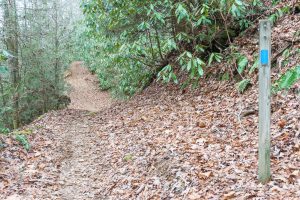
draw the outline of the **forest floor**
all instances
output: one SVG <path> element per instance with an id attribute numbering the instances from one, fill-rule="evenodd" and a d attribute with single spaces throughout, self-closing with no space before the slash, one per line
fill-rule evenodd
<path id="1" fill-rule="evenodd" d="M 128 102 L 110 104 L 108 94 L 98 93 L 105 97 L 101 109 L 97 113 L 92 103 L 87 103 L 87 109 L 66 109 L 47 113 L 31 124 L 23 128 L 23 132 L 30 132 L 29 137 L 32 148 L 27 152 L 11 137 L 1 138 L 8 146 L 0 152 L 0 199 L 36 199 L 40 200 L 53 199 L 79 200 L 96 199 L 250 199 L 300 199 L 300 149 L 299 145 L 300 135 L 300 99 L 292 92 L 279 94 L 273 97 L 272 130 L 272 180 L 266 185 L 259 184 L 257 180 L 257 151 L 258 147 L 257 126 L 257 84 L 248 90 L 244 96 L 236 92 L 234 84 L 211 80 L 197 90 L 181 92 L 172 86 L 164 87 L 156 83 L 151 86 Z M 72 72 L 78 78 L 69 78 L 69 84 L 78 79 L 87 81 L 87 75 L 79 65 L 73 65 Z M 82 104 L 88 96 L 76 103 L 78 95 L 71 106 Z M 252 115 L 243 115 L 250 110 L 255 111 Z M 78 84 L 81 92 L 85 83 Z M 70 97 L 76 96 L 74 90 Z"/>

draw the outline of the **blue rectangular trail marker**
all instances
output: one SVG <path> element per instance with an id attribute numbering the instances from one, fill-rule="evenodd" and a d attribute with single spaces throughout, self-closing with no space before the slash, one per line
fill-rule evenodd
<path id="1" fill-rule="evenodd" d="M 261 61 L 261 65 L 268 65 L 269 59 L 269 51 L 267 50 L 261 50 L 260 55 Z"/>

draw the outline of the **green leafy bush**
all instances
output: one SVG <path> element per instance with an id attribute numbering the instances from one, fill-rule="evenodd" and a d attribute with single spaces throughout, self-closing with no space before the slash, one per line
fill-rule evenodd
<path id="1" fill-rule="evenodd" d="M 278 79 L 273 86 L 273 92 L 276 93 L 282 90 L 287 90 L 291 88 L 300 78 L 300 66 L 297 66 L 289 70 Z"/>
<path id="2" fill-rule="evenodd" d="M 30 144 L 27 138 L 27 136 L 23 135 L 16 135 L 15 138 L 22 146 L 23 144 L 24 149 L 27 151 L 29 151 L 31 147 L 30 148 Z"/>
<path id="3" fill-rule="evenodd" d="M 0 126 L 0 134 L 4 134 L 7 135 L 10 131 L 10 129 L 2 126 Z"/>
<path id="4" fill-rule="evenodd" d="M 237 84 L 237 88 L 240 93 L 243 93 L 251 83 L 251 81 L 249 79 L 245 79 L 241 81 Z"/>
<path id="5" fill-rule="evenodd" d="M 252 19 L 250 16 L 263 12 L 263 7 L 261 1 L 221 0 L 180 1 L 164 0 L 155 1 L 137 0 L 107 0 L 103 1 L 93 0 L 84 0 L 82 6 L 85 16 L 86 29 L 82 30 L 78 38 L 78 43 L 83 47 L 80 51 L 85 61 L 98 75 L 102 89 L 110 89 L 125 96 L 132 95 L 149 84 L 155 76 L 166 82 L 179 82 L 176 72 L 182 71 L 188 74 L 188 82 L 197 82 L 214 62 L 222 62 L 221 51 L 229 45 L 231 40 L 251 24 Z M 239 60 L 238 67 L 239 73 L 243 73 L 248 63 L 247 57 L 243 57 Z"/>
<path id="6" fill-rule="evenodd" d="M 237 69 L 239 73 L 240 74 L 242 74 L 243 73 L 245 69 L 248 64 L 248 60 L 246 56 L 240 56 L 238 59 L 238 69 Z"/>

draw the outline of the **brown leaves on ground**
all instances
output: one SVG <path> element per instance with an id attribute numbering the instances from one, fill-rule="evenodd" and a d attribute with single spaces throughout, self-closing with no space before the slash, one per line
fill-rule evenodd
<path id="1" fill-rule="evenodd" d="M 251 198 L 270 199 L 296 199 L 300 197 L 300 177 L 299 124 L 300 120 L 299 107 L 299 100 L 289 93 L 273 97 L 273 104 L 277 106 L 272 115 L 272 181 L 265 185 L 259 184 L 257 180 L 257 154 L 258 144 L 257 115 L 241 117 L 243 110 L 257 109 L 257 92 L 254 88 L 242 96 L 236 93 L 233 85 L 212 81 L 207 85 L 219 85 L 217 92 L 201 89 L 181 95 L 178 91 L 156 85 L 152 86 L 129 102 L 119 104 L 96 114 L 83 111 L 67 110 L 49 113 L 29 127 L 35 131 L 31 138 L 33 148 L 28 154 L 13 142 L 10 138 L 6 138 L 9 147 L 1 151 L 1 157 L 5 159 L 1 164 L 1 192 L 2 198 L 18 194 L 24 199 L 163 199 L 246 199 Z M 285 118 L 285 126 L 280 127 L 277 122 Z M 205 122 L 205 127 L 200 124 Z"/>

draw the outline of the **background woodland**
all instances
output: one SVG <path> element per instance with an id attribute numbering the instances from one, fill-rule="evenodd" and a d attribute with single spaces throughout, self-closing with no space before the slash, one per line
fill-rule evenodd
<path id="1" fill-rule="evenodd" d="M 64 72 L 72 59 L 73 51 L 74 51 L 72 37 L 74 30 L 73 24 L 78 18 L 79 8 L 76 8 L 78 2 L 71 3 L 67 1 L 51 0 L 26 0 L 22 1 L 14 0 L 1 0 L 1 38 L 0 47 L 1 51 L 0 64 L 0 132 L 7 132 L 12 128 L 16 128 L 29 122 L 38 116 L 50 110 L 60 108 L 64 106 L 66 99 L 64 96 L 66 88 L 63 78 Z M 67 6 L 72 7 L 66 12 L 63 8 Z"/>

